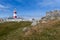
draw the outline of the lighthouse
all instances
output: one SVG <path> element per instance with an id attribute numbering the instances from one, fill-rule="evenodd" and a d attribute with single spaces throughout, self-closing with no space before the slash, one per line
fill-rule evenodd
<path id="1" fill-rule="evenodd" d="M 13 13 L 13 18 L 16 19 L 17 17 L 16 13 L 17 15 L 16 9 L 16 7 Z"/>

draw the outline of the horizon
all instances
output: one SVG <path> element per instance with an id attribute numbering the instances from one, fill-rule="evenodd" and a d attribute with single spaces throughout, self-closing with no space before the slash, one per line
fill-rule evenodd
<path id="1" fill-rule="evenodd" d="M 13 12 L 16 7 L 17 15 L 18 16 L 20 17 L 21 15 L 21 17 L 32 18 L 40 18 L 44 16 L 45 16 L 47 11 L 55 10 L 59 10 L 60 8 L 60 0 L 0 0 L 0 18 L 10 17 L 9 16 L 11 17 L 12 15 L 13 17 Z"/>

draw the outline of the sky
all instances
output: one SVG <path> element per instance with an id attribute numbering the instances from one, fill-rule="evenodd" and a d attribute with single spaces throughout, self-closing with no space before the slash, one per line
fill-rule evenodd
<path id="1" fill-rule="evenodd" d="M 60 8 L 60 0 L 0 0 L 0 18 L 13 16 L 13 12 L 16 7 L 17 15 L 18 16 L 29 18 L 42 18 L 40 17 L 45 16 L 47 11 L 56 10 L 56 9 L 59 10 Z"/>

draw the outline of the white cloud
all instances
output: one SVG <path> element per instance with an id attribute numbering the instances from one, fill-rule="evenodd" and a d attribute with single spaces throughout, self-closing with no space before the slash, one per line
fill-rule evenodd
<path id="1" fill-rule="evenodd" d="M 8 8 L 8 6 L 3 6 L 5 5 L 0 4 L 0 9 L 2 8 L 5 9 L 3 8 Z"/>
<path id="2" fill-rule="evenodd" d="M 45 7 L 49 6 L 52 7 L 56 7 L 60 6 L 59 3 L 60 5 L 60 0 L 43 0 L 43 1 L 38 3 L 39 6 L 41 7 Z"/>
<path id="3" fill-rule="evenodd" d="M 5 6 L 1 4 L 0 5 L 0 11 L 7 12 L 11 11 L 9 9 L 10 7 L 9 6 Z"/>
<path id="4" fill-rule="evenodd" d="M 0 4 L 0 8 L 4 8 L 6 7 Z"/>

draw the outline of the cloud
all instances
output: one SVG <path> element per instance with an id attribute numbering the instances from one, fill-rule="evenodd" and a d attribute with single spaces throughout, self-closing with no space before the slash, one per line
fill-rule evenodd
<path id="1" fill-rule="evenodd" d="M 1 4 L 0 5 L 0 11 L 3 12 L 9 12 L 10 10 L 9 9 L 10 7 L 9 6 L 5 6 Z"/>
<path id="2" fill-rule="evenodd" d="M 0 4 L 0 8 L 4 8 L 6 7 Z"/>
<path id="3" fill-rule="evenodd" d="M 8 8 L 8 6 L 3 6 L 5 5 L 0 4 L 0 9 L 2 8 L 5 9 L 3 8 Z"/>
<path id="4" fill-rule="evenodd" d="M 29 2 L 32 2 L 33 1 L 35 2 L 35 4 L 33 4 L 33 6 L 35 5 L 35 6 L 39 6 L 40 8 L 44 8 L 44 7 L 50 7 L 50 8 L 54 8 L 54 7 L 60 7 L 60 0 L 31 0 L 31 1 L 29 1 Z M 15 1 L 20 2 L 20 3 L 24 1 L 24 2 L 29 0 L 15 0 Z M 27 2 L 28 3 L 28 2 Z M 24 4 L 25 4 L 25 3 Z M 31 4 L 32 5 L 32 4 Z M 37 4 L 37 5 L 36 5 Z"/>
<path id="5" fill-rule="evenodd" d="M 38 2 L 38 6 L 43 7 L 49 7 L 47 6 L 54 7 L 60 7 L 59 3 L 60 5 L 60 0 L 43 0 L 42 2 Z"/>

